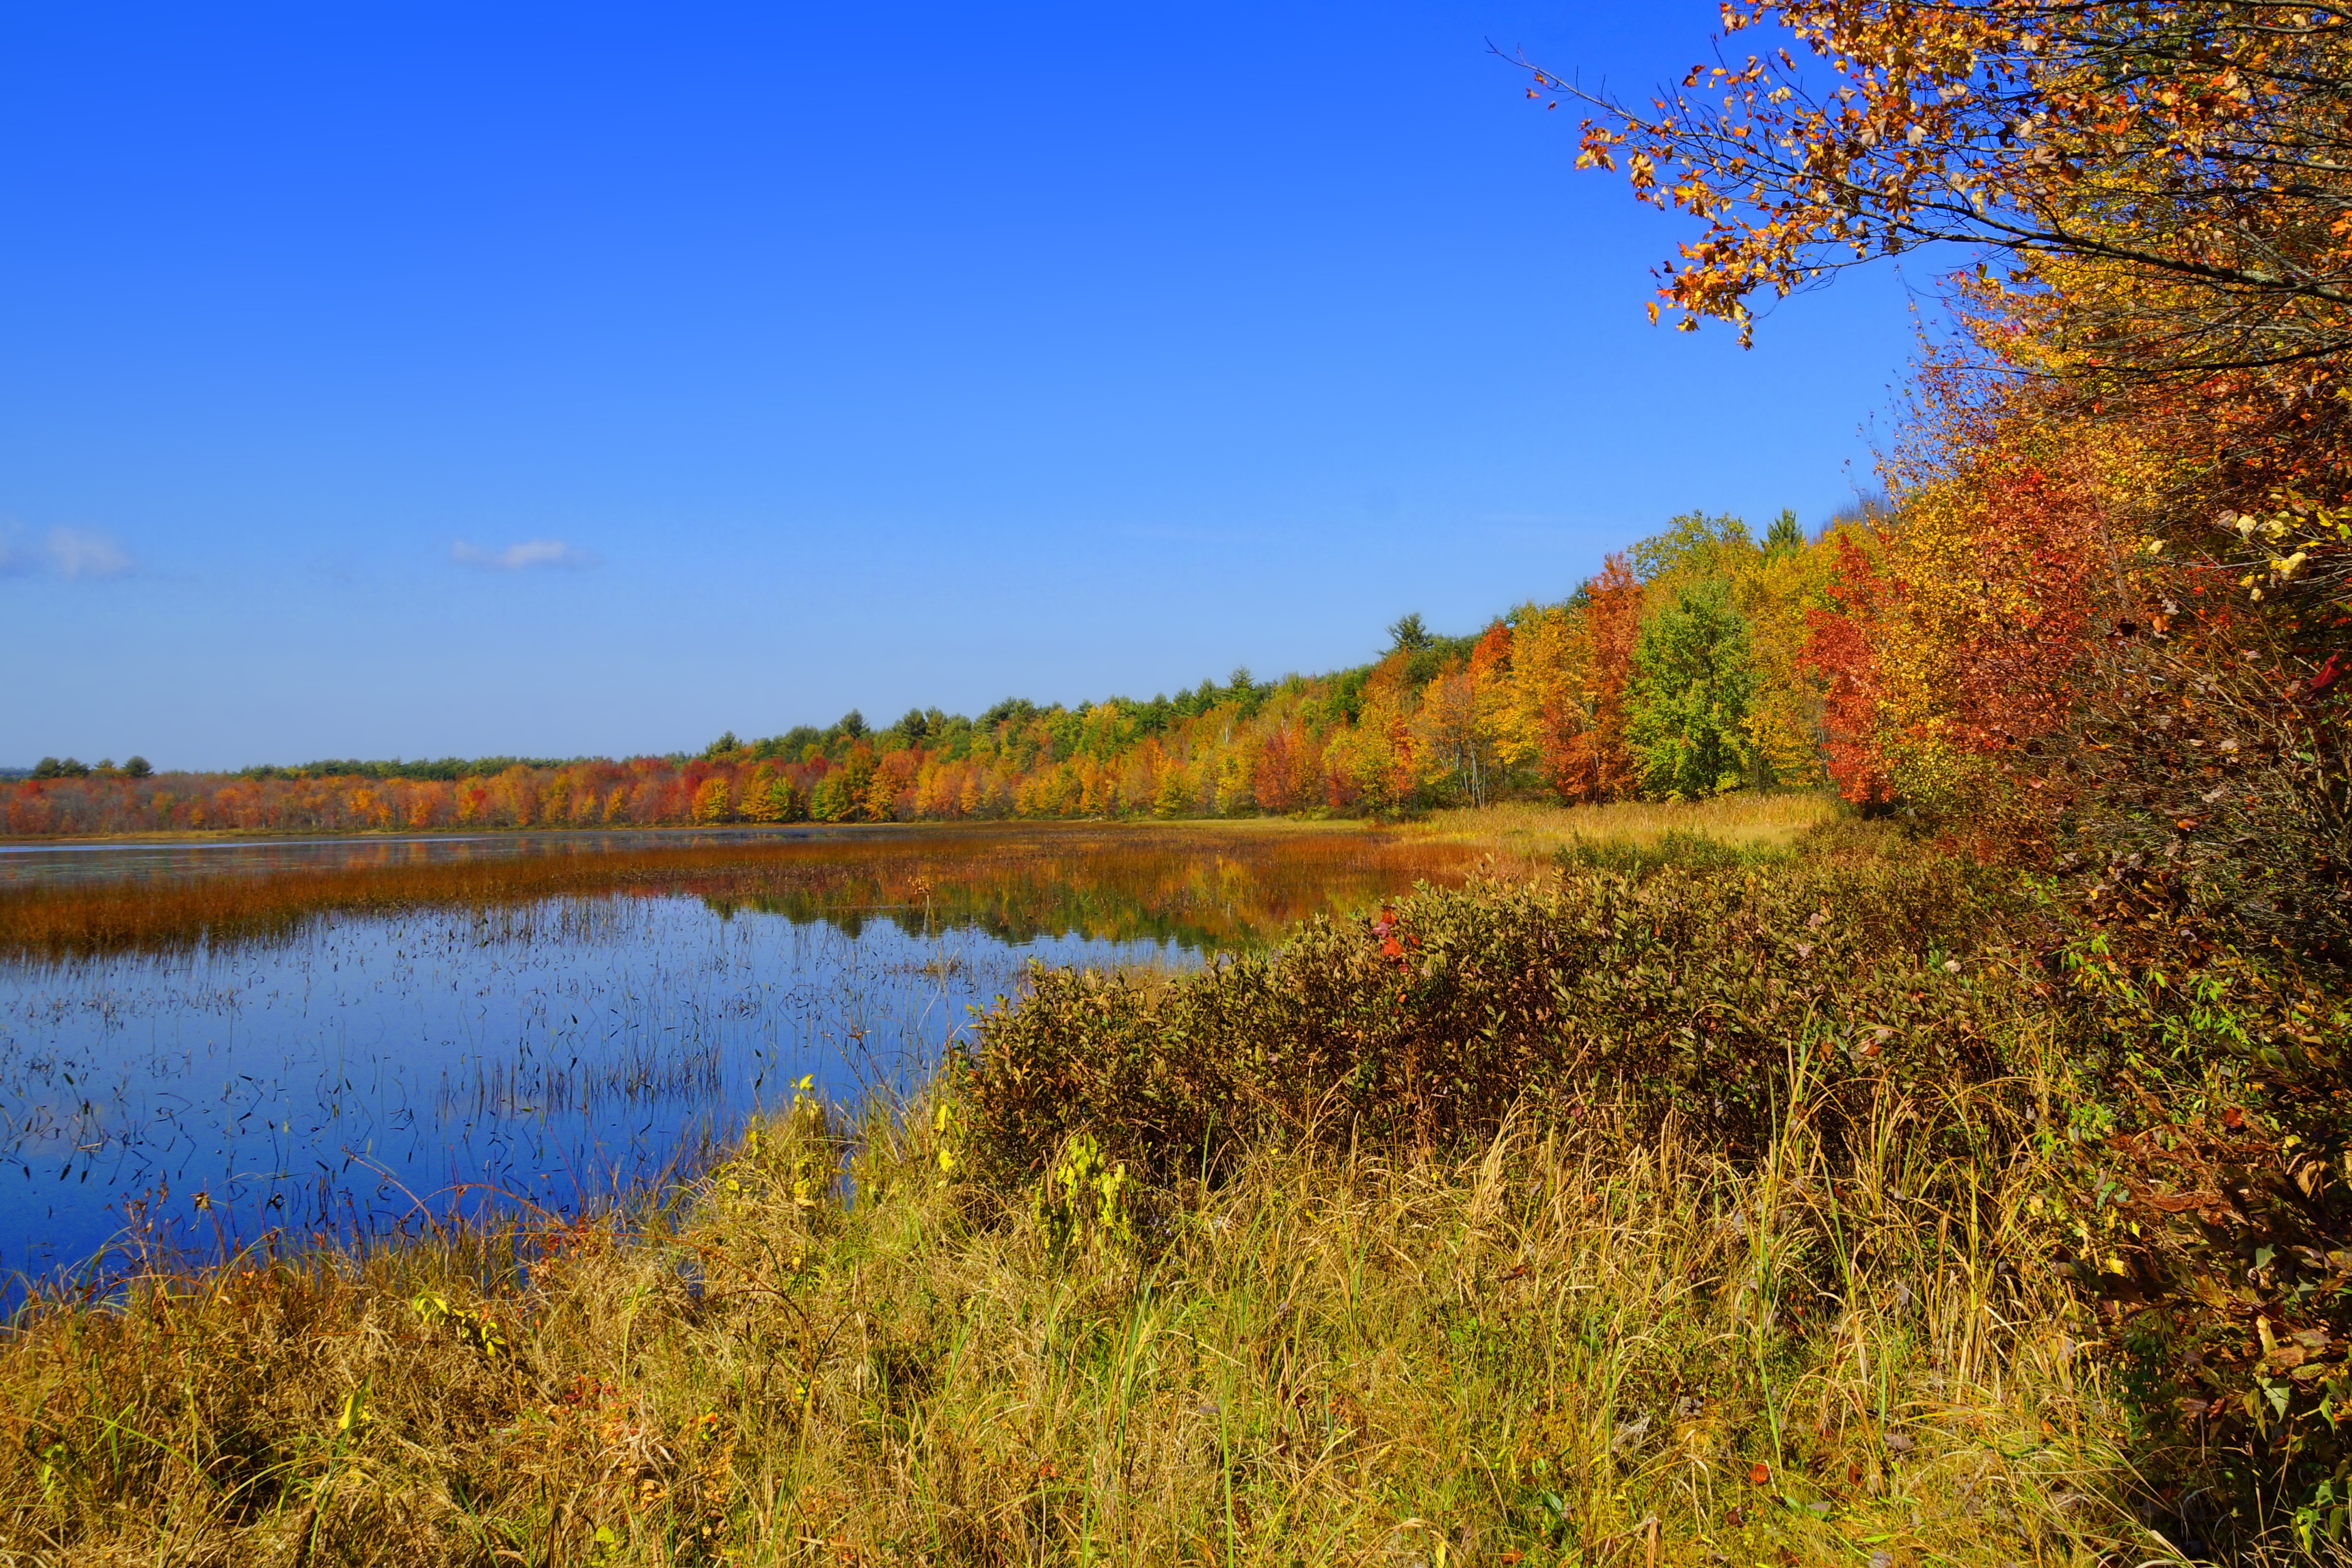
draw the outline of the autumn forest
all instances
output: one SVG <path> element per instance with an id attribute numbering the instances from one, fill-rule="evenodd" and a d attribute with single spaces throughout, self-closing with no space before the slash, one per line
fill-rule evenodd
<path id="1" fill-rule="evenodd" d="M 25 836 L 177 830 L 333 831 L 1121 816 L 1374 816 L 1537 793 L 1569 803 L 1637 797 L 1695 799 L 1738 788 L 1811 787 L 1825 781 L 1823 698 L 1851 657 L 1852 574 L 1870 571 L 1870 510 L 1863 508 L 1811 542 L 1785 511 L 1759 538 L 1738 518 L 1688 514 L 1607 563 L 1562 603 L 1523 605 L 1472 637 L 1436 635 L 1410 615 L 1390 628 L 1391 647 L 1377 663 L 1323 676 L 1256 682 L 1245 669 L 1173 697 L 1045 706 L 1011 700 L 973 719 L 929 709 L 872 731 L 859 714 L 752 742 L 725 734 L 699 755 L 560 762 L 325 763 L 220 776 L 47 760 L 8 798 L 8 831 Z"/>

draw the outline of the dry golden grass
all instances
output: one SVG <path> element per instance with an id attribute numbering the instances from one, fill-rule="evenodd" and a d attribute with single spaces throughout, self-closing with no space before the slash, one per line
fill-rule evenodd
<path id="1" fill-rule="evenodd" d="M 1739 792 L 1696 803 L 1631 801 L 1600 805 L 1560 805 L 1547 803 L 1517 802 L 1443 810 L 1396 830 L 1402 837 L 1468 845 L 1529 861 L 1548 860 L 1554 851 L 1580 841 L 1649 846 L 1669 834 L 1686 834 L 1738 847 L 1769 850 L 1789 849 L 1804 833 L 1835 820 L 1844 808 L 1827 793 L 1764 794 Z"/>
<path id="2" fill-rule="evenodd" d="M 522 1237 L 472 1235 L 142 1281 L 116 1306 L 60 1305 L 30 1315 L 0 1347 L 0 1561 L 68 1563 L 2089 1563 L 2167 1557 L 2123 1512 L 2116 1420 L 2079 1342 L 2092 1330 L 2041 1258 L 2030 1162 L 1990 1171 L 1935 1157 L 1919 1122 L 1956 1125 L 1990 1107 L 1885 1100 L 1871 1111 L 1861 1163 L 1831 1172 L 1808 1109 L 1791 1115 L 1762 1159 L 1736 1168 L 1671 1131 L 1639 1142 L 1608 1107 L 1529 1107 L 1497 1138 L 1459 1163 L 1402 1163 L 1363 1152 L 1263 1150 L 1230 1183 L 1123 1210 L 1136 1239 L 1094 1213 L 1057 1251 L 1032 1195 L 959 1184 L 954 1112 L 874 1118 L 852 1140 L 810 1107 L 774 1121 L 670 1210 Z"/>

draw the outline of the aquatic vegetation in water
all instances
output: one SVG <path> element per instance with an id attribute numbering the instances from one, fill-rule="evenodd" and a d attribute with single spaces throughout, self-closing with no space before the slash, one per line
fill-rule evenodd
<path id="1" fill-rule="evenodd" d="M 20 1195 L 0 1217 L 0 1265 L 44 1276 L 106 1254 L 98 1274 L 172 1253 L 218 1254 L 268 1233 L 347 1237 L 408 1230 L 479 1208 L 527 1205 L 565 1213 L 686 1167 L 804 1075 L 833 1094 L 917 1082 L 991 997 L 1021 994 L 1026 962 L 1164 971 L 1265 942 L 1307 914 L 1396 894 L 1422 878 L 1457 881 L 1479 858 L 1468 844 L 1419 845 L 1365 830 L 1047 827 L 613 846 L 414 860 L 382 842 L 302 847 L 303 865 L 268 846 L 164 862 L 149 847 L 78 852 L 73 879 L 0 884 L 0 1183 Z"/>
<path id="2" fill-rule="evenodd" d="M 893 923 L 862 929 L 754 915 L 722 921 L 698 899 L 649 896 L 313 918 L 282 940 L 0 967 L 0 1265 L 44 1275 L 108 1251 L 100 1274 L 172 1252 L 219 1253 L 269 1232 L 348 1236 L 414 1230 L 457 1213 L 517 1204 L 568 1213 L 683 1166 L 812 1073 L 836 1094 L 918 1079 L 981 1002 L 1018 988 L 1027 957 L 1119 962 L 1116 944 L 1047 942 L 1022 951 L 972 931 L 911 937 Z M 1136 949 L 1136 959 L 1165 963 L 1157 945 Z"/>
<path id="3" fill-rule="evenodd" d="M 1421 879 L 1458 883 L 1485 856 L 1480 847 L 1348 826 L 1326 828 L 1037 825 L 1019 827 L 900 829 L 823 837 L 758 837 L 475 859 L 318 864 L 239 876 L 226 852 L 215 873 L 0 883 L 0 958 L 52 961 L 127 950 L 186 949 L 286 942 L 325 915 L 382 915 L 425 908 L 496 909 L 558 898 L 688 894 L 722 909 L 749 906 L 856 926 L 884 917 L 914 932 L 946 925 L 973 925 L 1016 942 L 1044 936 L 1173 941 L 1195 947 L 1236 947 L 1270 940 L 1307 915 L 1397 893 Z M 354 841 L 350 857 L 363 861 L 382 847 Z"/>

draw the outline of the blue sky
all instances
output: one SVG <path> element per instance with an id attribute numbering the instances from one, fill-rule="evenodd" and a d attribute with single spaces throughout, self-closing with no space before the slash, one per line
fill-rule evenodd
<path id="1" fill-rule="evenodd" d="M 1561 596 L 1615 549 L 1690 508 L 1820 521 L 1869 481 L 1869 436 L 1912 342 L 1901 279 L 1865 272 L 1777 307 L 1752 350 L 1647 325 L 1648 270 L 1685 230 L 1573 164 L 1575 121 L 1533 105 L 1486 41 L 1638 90 L 1705 53 L 1714 5 L 1425 5 L 635 7 L 478 5 L 0 6 L 0 764 L 56 753 L 204 767 L 349 755 L 635 753 L 931 703 L 971 712 L 1008 693 L 1059 701 L 1360 662 L 1403 611 L 1465 631 L 1519 600 Z"/>

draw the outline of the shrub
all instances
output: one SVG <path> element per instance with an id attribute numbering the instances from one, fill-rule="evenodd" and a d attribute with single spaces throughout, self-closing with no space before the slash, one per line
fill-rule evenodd
<path id="1" fill-rule="evenodd" d="M 1697 870 L 1669 865 L 1641 878 L 1603 870 L 1514 888 L 1488 881 L 1454 891 L 1423 887 L 1372 916 L 1307 921 L 1279 952 L 1224 957 L 1203 972 L 1149 986 L 1118 975 L 1034 969 L 1023 999 L 991 1012 L 962 1069 L 977 1152 L 1006 1171 L 1035 1171 L 1081 1131 L 1148 1181 L 1223 1170 L 1246 1148 L 1306 1139 L 1452 1147 L 1491 1133 L 1511 1106 L 1532 1095 L 1567 1115 L 1591 1096 L 1630 1092 L 1656 1117 L 1671 1109 L 1709 1138 L 1738 1148 L 1762 1137 L 1792 1057 L 1816 1061 L 1864 1094 L 1889 1077 L 1930 1096 L 1958 1080 L 1991 1082 L 2008 1067 L 2004 1028 L 2023 975 L 1990 941 L 2011 912 L 1984 876 L 1947 858 Z"/>
<path id="2" fill-rule="evenodd" d="M 1597 839 L 1580 837 L 1556 852 L 1556 861 L 1563 872 L 1601 869 L 1638 878 L 1672 865 L 1694 870 L 1720 869 L 1756 866 L 1786 859 L 1789 852 L 1766 847 L 1731 845 L 1682 829 L 1671 829 L 1649 843 L 1622 838 Z"/>

